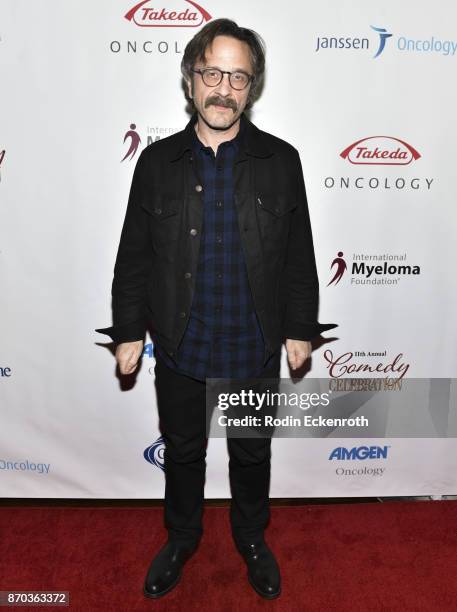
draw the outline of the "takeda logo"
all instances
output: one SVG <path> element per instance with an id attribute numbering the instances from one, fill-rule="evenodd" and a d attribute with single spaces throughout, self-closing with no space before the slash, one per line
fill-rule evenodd
<path id="1" fill-rule="evenodd" d="M 191 0 L 185 0 L 182 7 L 165 8 L 156 5 L 150 0 L 143 0 L 130 9 L 124 17 L 138 26 L 143 27 L 197 27 L 210 20 L 212 17 L 205 9 L 195 2 Z"/>
<path id="2" fill-rule="evenodd" d="M 352 144 L 341 152 L 340 156 L 353 164 L 374 165 L 407 165 L 421 157 L 419 152 L 406 142 L 397 138 L 388 136 L 371 136 L 357 141 Z"/>
<path id="3" fill-rule="evenodd" d="M 409 169 L 401 169 L 403 176 L 394 175 L 393 169 L 400 174 L 400 168 L 384 168 L 385 176 L 379 176 L 380 168 L 373 168 L 383 166 L 400 167 L 409 166 L 415 168 L 422 168 L 422 154 L 417 149 L 407 142 L 397 137 L 382 135 L 364 137 L 354 142 L 338 153 L 339 160 L 347 163 L 346 168 L 347 176 L 342 176 L 329 175 L 324 177 L 323 182 L 325 189 L 358 190 L 387 190 L 406 191 L 431 190 L 435 178 L 429 177 L 410 176 Z M 371 176 L 366 176 L 362 166 L 366 166 L 370 170 Z M 358 176 L 347 168 L 357 167 Z"/>

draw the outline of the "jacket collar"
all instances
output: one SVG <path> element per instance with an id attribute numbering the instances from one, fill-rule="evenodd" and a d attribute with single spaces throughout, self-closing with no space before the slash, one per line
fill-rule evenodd
<path id="1" fill-rule="evenodd" d="M 273 153 L 269 148 L 260 130 L 247 118 L 243 112 L 240 117 L 243 129 L 242 149 L 249 155 L 262 158 L 271 156 Z M 197 120 L 198 116 L 197 112 L 194 112 L 184 130 L 176 134 L 176 142 L 170 156 L 170 161 L 175 161 L 181 157 L 187 151 L 192 150 L 193 138 L 193 134 L 195 134 L 194 126 Z"/>

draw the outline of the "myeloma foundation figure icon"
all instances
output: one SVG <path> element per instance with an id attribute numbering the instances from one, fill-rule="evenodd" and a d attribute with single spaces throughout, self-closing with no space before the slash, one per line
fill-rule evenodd
<path id="1" fill-rule="evenodd" d="M 0 182 L 1 180 L 1 165 L 5 156 L 5 150 L 1 150 L 3 151 L 0 151 Z"/>
<path id="2" fill-rule="evenodd" d="M 347 268 L 347 264 L 342 257 L 344 252 L 339 251 L 337 254 L 337 258 L 333 259 L 330 269 L 332 269 L 336 263 L 336 267 L 337 265 L 336 271 L 333 277 L 327 286 L 333 283 L 336 284 L 340 281 L 343 275 Z"/>
<path id="3" fill-rule="evenodd" d="M 123 142 L 125 143 L 128 138 L 131 139 L 129 148 L 123 159 L 120 161 L 123 162 L 130 154 L 130 161 L 134 157 L 138 149 L 141 139 L 139 135 L 136 131 L 136 124 L 132 123 L 130 126 L 130 130 L 126 132 Z"/>

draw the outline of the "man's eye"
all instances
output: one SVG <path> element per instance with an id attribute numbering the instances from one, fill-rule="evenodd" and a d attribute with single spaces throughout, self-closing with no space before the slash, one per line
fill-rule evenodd
<path id="1" fill-rule="evenodd" d="M 216 71 L 211 70 L 207 72 L 207 74 L 209 78 L 217 78 L 218 76 L 218 72 Z"/>

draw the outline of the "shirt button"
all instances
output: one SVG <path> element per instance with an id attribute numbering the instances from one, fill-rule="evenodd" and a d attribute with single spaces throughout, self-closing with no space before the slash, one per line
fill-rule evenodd
<path id="1" fill-rule="evenodd" d="M 223 203 L 220 201 L 219 200 L 216 204 L 216 206 L 220 208 L 221 206 L 222 208 Z"/>
<path id="2" fill-rule="evenodd" d="M 222 237 L 220 235 L 216 235 L 216 241 L 219 243 L 223 242 L 222 241 Z"/>
<path id="3" fill-rule="evenodd" d="M 194 236 L 197 234 L 197 229 L 193 228 L 190 230 L 190 234 Z"/>
<path id="4" fill-rule="evenodd" d="M 185 278 L 191 278 L 191 274 L 190 272 L 186 272 L 184 275 Z"/>
<path id="5" fill-rule="evenodd" d="M 217 273 L 217 277 L 218 279 L 222 278 L 223 274 L 222 276 L 222 273 L 218 272 L 220 273 Z"/>
<path id="6" fill-rule="evenodd" d="M 200 185 L 196 185 L 195 188 L 195 189 L 197 192 L 201 192 L 203 189 L 204 188 Z"/>
<path id="7" fill-rule="evenodd" d="M 179 314 L 179 315 L 181 318 L 185 318 L 186 314 L 184 311 L 181 311 Z"/>

